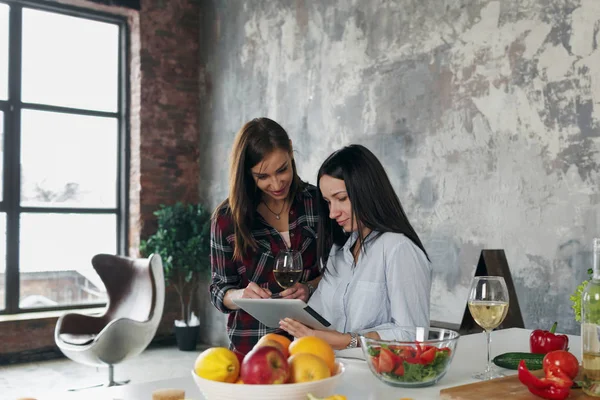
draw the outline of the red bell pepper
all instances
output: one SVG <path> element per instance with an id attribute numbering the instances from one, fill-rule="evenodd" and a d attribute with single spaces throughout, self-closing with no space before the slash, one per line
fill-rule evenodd
<path id="1" fill-rule="evenodd" d="M 546 354 L 555 350 L 567 350 L 568 346 L 568 336 L 564 335 L 557 335 L 554 333 L 558 322 L 555 322 L 550 331 L 540 330 L 534 330 L 530 336 L 530 349 L 531 353 L 542 354 Z"/>
<path id="2" fill-rule="evenodd" d="M 551 375 L 544 378 L 539 378 L 533 375 L 527 368 L 524 360 L 521 360 L 518 367 L 518 378 L 528 389 L 531 393 L 542 398 L 550 400 L 563 400 L 569 396 L 571 386 L 573 385 L 573 381 L 565 374 L 559 370 L 553 371 Z"/>
<path id="3" fill-rule="evenodd" d="M 570 389 L 559 388 L 551 386 L 550 388 L 544 389 L 528 388 L 531 393 L 542 398 L 550 400 L 563 400 L 568 397 L 570 393 Z"/>

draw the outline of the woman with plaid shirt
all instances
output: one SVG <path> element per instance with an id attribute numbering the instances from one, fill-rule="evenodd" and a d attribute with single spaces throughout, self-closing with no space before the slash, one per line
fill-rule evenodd
<path id="1" fill-rule="evenodd" d="M 304 270 L 300 282 L 278 294 L 283 298 L 298 298 L 306 302 L 319 282 L 320 276 L 316 255 L 317 251 L 317 228 L 318 216 L 316 208 L 317 189 L 299 179 L 293 156 L 292 144 L 286 132 L 279 124 L 267 118 L 257 118 L 246 123 L 238 133 L 232 150 L 229 183 L 229 197 L 214 211 L 211 228 L 211 255 L 212 281 L 210 287 L 211 300 L 214 306 L 223 313 L 228 313 L 227 330 L 232 349 L 243 355 L 249 352 L 263 335 L 273 332 L 288 335 L 284 331 L 267 327 L 234 304 L 233 300 L 240 298 L 268 298 L 280 289 L 273 276 L 273 264 L 278 251 L 289 248 L 301 252 Z"/>

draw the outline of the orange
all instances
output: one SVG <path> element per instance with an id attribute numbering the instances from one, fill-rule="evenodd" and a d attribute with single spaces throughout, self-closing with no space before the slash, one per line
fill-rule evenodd
<path id="1" fill-rule="evenodd" d="M 305 336 L 292 342 L 289 347 L 289 354 L 292 356 L 302 353 L 308 353 L 313 354 L 323 359 L 330 369 L 331 374 L 335 374 L 336 370 L 335 359 L 335 354 L 333 348 L 323 339 L 313 336 Z"/>
<path id="2" fill-rule="evenodd" d="M 222 382 L 234 383 L 238 379 L 240 370 L 240 364 L 238 359 L 234 352 L 224 347 L 213 347 L 202 352 L 197 358 L 194 365 L 194 370 L 197 375 L 205 379 Z"/>
<path id="3" fill-rule="evenodd" d="M 331 373 L 330 369 L 326 362 L 321 358 L 313 354 L 307 353 L 300 353 L 290 357 L 288 360 L 288 364 L 290 367 L 290 381 L 293 383 L 299 383 L 316 381 L 330 377 Z"/>

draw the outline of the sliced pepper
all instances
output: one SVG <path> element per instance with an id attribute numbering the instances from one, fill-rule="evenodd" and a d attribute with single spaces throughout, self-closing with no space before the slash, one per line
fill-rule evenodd
<path id="1" fill-rule="evenodd" d="M 518 377 L 519 381 L 529 388 L 546 389 L 553 385 L 552 383 L 546 380 L 543 380 L 533 375 L 526 367 L 525 360 L 521 360 L 518 366 Z"/>
<path id="2" fill-rule="evenodd" d="M 539 378 L 533 375 L 527 368 L 524 360 L 521 360 L 518 367 L 518 378 L 528 389 L 531 393 L 542 398 L 550 400 L 563 400 L 569 396 L 571 385 L 572 387 L 573 382 L 568 376 L 560 371 L 553 371 L 553 373 L 544 378 Z"/>
<path id="3" fill-rule="evenodd" d="M 530 352 L 538 354 L 546 354 L 555 350 L 568 350 L 568 336 L 564 335 L 556 335 L 555 332 L 557 326 L 557 322 L 554 322 L 552 328 L 548 331 L 538 329 L 533 331 L 530 335 Z"/>
<path id="4" fill-rule="evenodd" d="M 407 355 L 405 359 L 407 363 L 414 364 L 422 364 L 421 355 L 423 351 L 421 346 L 419 342 L 415 342 L 416 348 L 416 353 L 414 349 L 413 350 L 412 354 Z"/>
<path id="5" fill-rule="evenodd" d="M 559 369 L 553 369 L 546 372 L 546 376 L 545 380 L 552 382 L 553 386 L 561 388 L 571 388 L 574 382 L 569 376 Z"/>
<path id="6" fill-rule="evenodd" d="M 542 398 L 550 400 L 563 400 L 567 398 L 570 393 L 570 389 L 560 388 L 552 386 L 550 388 L 544 389 L 528 388 L 531 393 Z"/>

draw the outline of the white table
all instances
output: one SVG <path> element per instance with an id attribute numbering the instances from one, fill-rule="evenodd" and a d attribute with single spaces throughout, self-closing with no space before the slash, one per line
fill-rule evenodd
<path id="1" fill-rule="evenodd" d="M 393 388 L 381 382 L 372 375 L 364 361 L 353 359 L 341 359 L 348 367 L 335 393 L 347 395 L 348 400 L 396 400 L 405 397 L 421 400 L 432 399 L 438 399 L 440 389 L 476 382 L 471 375 L 484 369 L 486 360 L 486 346 L 484 333 L 462 336 L 458 343 L 455 355 L 447 375 L 436 385 L 424 388 L 413 389 Z M 101 389 L 92 389 L 85 391 L 85 400 L 149 400 L 154 390 L 164 388 L 174 388 L 186 390 L 186 399 L 205 400 L 195 385 L 191 376 L 180 378 Z M 529 337 L 531 330 L 513 328 L 492 332 L 492 358 L 496 355 L 507 352 L 529 352 Z M 570 350 L 579 360 L 581 355 L 581 341 L 579 336 L 569 335 L 569 344 Z M 63 396 L 60 399 L 83 398 L 80 391 L 75 397 Z M 513 374 L 517 371 L 503 370 L 508 374 Z"/>

